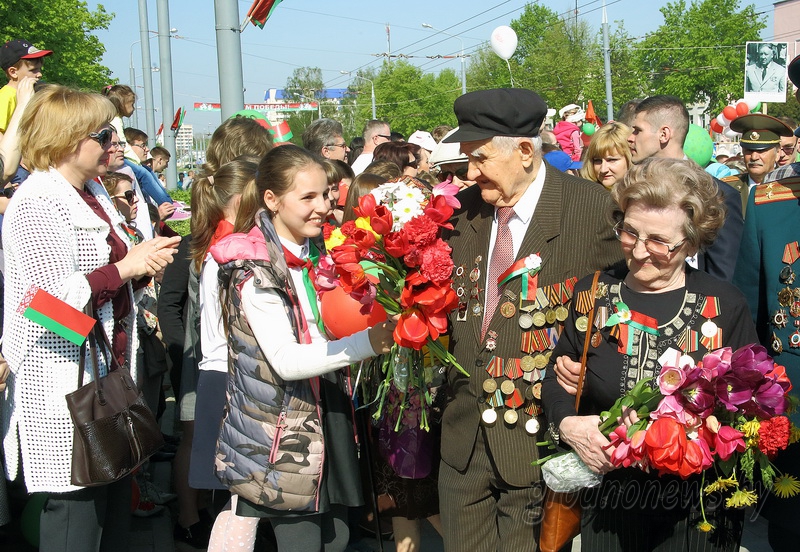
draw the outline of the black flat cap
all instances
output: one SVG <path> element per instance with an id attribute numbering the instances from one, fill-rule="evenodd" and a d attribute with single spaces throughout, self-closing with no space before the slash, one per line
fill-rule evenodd
<path id="1" fill-rule="evenodd" d="M 444 139 L 445 142 L 463 142 L 490 139 L 495 136 L 526 137 L 534 137 L 538 135 L 547 112 L 547 105 L 538 94 L 528 89 L 494 89 L 471 92 L 457 98 L 454 104 L 454 109 L 458 122 L 458 131 Z"/>
<path id="2" fill-rule="evenodd" d="M 780 137 L 785 137 L 792 136 L 793 130 L 783 122 L 773 117 L 762 114 L 749 114 L 739 117 L 730 123 L 730 128 L 736 132 L 743 133 L 740 142 L 741 146 L 756 151 L 770 149 L 780 144 Z"/>

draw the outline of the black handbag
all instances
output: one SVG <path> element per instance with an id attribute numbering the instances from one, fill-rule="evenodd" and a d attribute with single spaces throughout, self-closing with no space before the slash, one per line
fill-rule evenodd
<path id="1" fill-rule="evenodd" d="M 79 366 L 78 389 L 65 397 L 74 426 L 73 449 L 71 472 L 71 481 L 74 486 L 90 487 L 112 483 L 131 473 L 142 464 L 164 444 L 163 437 L 155 417 L 146 404 L 142 395 L 134 383 L 128 370 L 120 367 L 115 357 L 107 336 L 99 324 L 95 325 L 87 340 L 92 360 L 94 381 L 83 386 L 86 350 L 86 342 L 82 345 Z M 99 377 L 95 335 L 102 336 L 101 345 L 107 366 L 113 367 L 105 377 Z"/>

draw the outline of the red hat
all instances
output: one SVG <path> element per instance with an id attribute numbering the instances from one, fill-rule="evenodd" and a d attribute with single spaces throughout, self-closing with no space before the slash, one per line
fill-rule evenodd
<path id="1" fill-rule="evenodd" d="M 47 50 L 40 50 L 25 40 L 19 39 L 6 42 L 0 49 L 0 67 L 5 71 L 22 59 L 36 59 L 50 55 L 54 52 Z"/>

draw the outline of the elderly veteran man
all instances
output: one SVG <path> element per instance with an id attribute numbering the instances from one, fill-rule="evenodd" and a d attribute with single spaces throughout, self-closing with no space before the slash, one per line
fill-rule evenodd
<path id="1" fill-rule="evenodd" d="M 800 176 L 800 161 L 795 161 L 779 168 L 772 172 L 767 174 L 764 180 L 765 183 L 792 177 Z M 800 56 L 796 56 L 790 63 L 788 67 L 788 77 L 795 87 L 795 96 L 800 103 Z M 800 128 L 795 129 L 795 136 L 800 137 Z"/>
<path id="2" fill-rule="evenodd" d="M 777 167 L 781 137 L 787 137 L 792 136 L 793 130 L 783 122 L 771 116 L 760 114 L 749 114 L 738 118 L 731 122 L 731 129 L 742 134 L 740 143 L 747 168 L 747 174 L 734 175 L 721 179 L 736 189 L 741 193 L 743 214 L 746 214 L 747 200 L 750 189 L 763 182 L 766 175 Z"/>
<path id="3" fill-rule="evenodd" d="M 784 367 L 795 388 L 790 392 L 797 397 L 800 380 L 800 278 L 796 275 L 800 269 L 800 228 L 797 223 L 800 217 L 800 178 L 796 172 L 789 177 L 756 185 L 750 191 L 743 235 L 733 283 L 743 292 L 748 301 L 761 343 L 766 347 L 776 362 Z M 794 551 L 800 538 L 798 523 L 800 516 L 800 496 L 784 499 L 769 494 L 760 513 L 769 520 L 768 538 L 771 549 L 777 552 Z M 800 443 L 795 443 L 777 457 L 775 463 L 782 471 L 800 478 Z M 790 65 L 790 77 L 796 86 L 800 83 L 800 64 L 797 57 Z M 800 424 L 800 414 L 796 411 L 791 415 L 794 424 Z M 770 174 L 776 174 L 785 168 L 800 167 L 800 163 L 794 163 Z"/>
<path id="4" fill-rule="evenodd" d="M 609 218 L 612 200 L 606 190 L 596 184 L 561 173 L 543 161 L 539 133 L 547 109 L 543 100 L 534 92 L 522 89 L 497 89 L 472 92 L 457 98 L 454 108 L 460 128 L 443 141 L 459 142 L 468 159 L 467 179 L 477 183 L 458 194 L 462 206 L 452 219 L 454 229 L 447 234 L 456 268 L 454 284 L 461 303 L 452 317 L 451 351 L 471 375 L 468 379 L 453 369 L 448 374 L 449 394 L 443 417 L 440 480 L 440 505 L 446 551 L 482 552 L 536 550 L 543 492 L 539 468 L 530 464 L 540 456 L 535 442 L 543 440 L 547 424 L 541 413 L 541 381 L 548 356 L 558 338 L 576 278 L 622 261 Z"/>

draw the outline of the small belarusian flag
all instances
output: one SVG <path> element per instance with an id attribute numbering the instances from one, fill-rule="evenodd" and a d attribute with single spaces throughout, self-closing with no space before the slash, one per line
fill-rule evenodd
<path id="1" fill-rule="evenodd" d="M 247 14 L 247 19 L 252 23 L 260 28 L 263 28 L 266 22 L 272 14 L 276 7 L 280 4 L 282 0 L 255 0 Z"/>
<path id="2" fill-rule="evenodd" d="M 274 131 L 273 134 L 273 142 L 277 145 L 288 143 L 293 138 L 293 134 L 287 121 L 281 121 L 278 125 L 273 127 Z"/>
<path id="3" fill-rule="evenodd" d="M 183 122 L 184 117 L 185 113 L 185 109 L 181 107 L 177 110 L 175 114 L 174 119 L 171 125 L 171 130 L 178 131 Z"/>
<path id="4" fill-rule="evenodd" d="M 95 324 L 96 320 L 52 295 L 35 285 L 31 285 L 26 292 L 17 310 L 23 316 L 64 338 L 78 346 L 82 345 Z"/>

